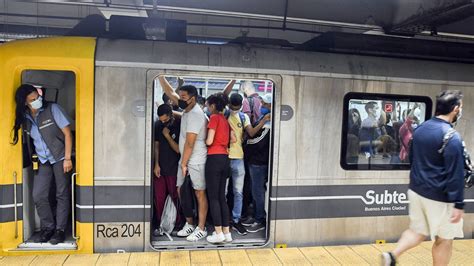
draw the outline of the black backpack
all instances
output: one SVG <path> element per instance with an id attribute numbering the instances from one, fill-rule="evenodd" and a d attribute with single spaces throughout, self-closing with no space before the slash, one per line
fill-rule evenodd
<path id="1" fill-rule="evenodd" d="M 464 161 L 464 170 L 465 188 L 469 188 L 473 186 L 474 184 L 473 168 L 469 152 L 467 151 L 464 140 L 462 142 Z M 449 141 L 454 135 L 456 131 L 452 128 L 445 133 L 445 134 L 443 138 L 443 144 L 441 148 L 437 151 L 441 154 L 443 153 Z"/>

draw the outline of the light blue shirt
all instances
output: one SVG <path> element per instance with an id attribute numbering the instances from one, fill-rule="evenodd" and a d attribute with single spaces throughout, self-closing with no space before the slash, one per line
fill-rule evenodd
<path id="1" fill-rule="evenodd" d="M 34 119 L 32 118 L 30 114 L 25 114 L 26 118 L 30 120 L 32 123 L 31 131 L 30 135 L 33 140 L 36 152 L 41 163 L 44 164 L 48 161 L 52 164 L 56 163 L 56 161 L 48 148 L 41 135 L 38 128 L 38 115 L 45 110 L 42 106 Z M 64 111 L 60 106 L 54 103 L 50 103 L 51 107 L 52 114 L 56 124 L 61 130 L 70 124 L 69 120 Z M 59 159 L 64 160 L 64 157 Z"/>

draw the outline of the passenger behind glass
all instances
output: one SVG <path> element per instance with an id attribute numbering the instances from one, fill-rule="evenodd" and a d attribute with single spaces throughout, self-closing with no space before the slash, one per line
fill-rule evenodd
<path id="1" fill-rule="evenodd" d="M 380 118 L 381 114 L 380 109 L 377 103 L 372 100 L 365 105 L 365 109 L 367 113 L 368 117 L 362 121 L 361 128 L 359 136 L 361 147 L 361 151 L 369 155 L 375 155 L 375 150 L 373 146 L 376 145 L 375 140 L 381 136 L 380 123 Z"/>
<path id="2" fill-rule="evenodd" d="M 417 113 L 419 114 L 419 111 L 415 111 L 419 108 L 419 103 L 415 103 L 414 107 L 410 110 L 409 108 L 407 111 L 408 115 L 406 116 L 405 121 L 401 127 L 399 131 L 399 135 L 400 139 L 401 147 L 399 155 L 400 156 L 400 160 L 405 163 L 408 163 L 409 143 L 412 138 L 413 132 L 413 130 L 417 127 L 419 123 L 419 118 L 414 114 Z"/>
<path id="3" fill-rule="evenodd" d="M 262 129 L 254 138 L 247 140 L 246 155 L 248 157 L 249 171 L 252 183 L 252 198 L 253 196 L 255 206 L 254 217 L 242 222 L 243 226 L 247 226 L 247 231 L 252 233 L 264 230 L 266 226 L 265 221 L 266 216 L 265 211 L 265 198 L 266 184 L 268 176 L 269 160 L 271 122 L 269 121 L 264 124 Z M 267 94 L 262 97 L 261 108 L 260 112 L 262 116 L 258 119 L 263 119 L 263 117 L 271 112 L 272 100 L 272 94 Z"/>
<path id="4" fill-rule="evenodd" d="M 347 155 L 346 161 L 350 164 L 358 164 L 358 157 L 360 150 L 359 138 L 359 134 L 361 126 L 361 119 L 359 111 L 355 107 L 349 110 L 348 124 L 347 145 L 347 151 L 346 155 Z"/>
<path id="5" fill-rule="evenodd" d="M 232 237 L 229 228 L 229 212 L 225 196 L 226 179 L 229 173 L 229 165 L 228 150 L 231 132 L 230 127 L 223 113 L 228 101 L 227 96 L 222 93 L 217 93 L 208 97 L 207 102 L 207 107 L 211 114 L 208 126 L 208 132 L 206 142 L 208 146 L 208 154 L 205 168 L 206 184 L 210 212 L 215 230 L 213 234 L 207 237 L 207 241 L 211 243 L 215 243 L 232 242 Z M 235 142 L 235 138 L 232 140 Z"/>
<path id="6" fill-rule="evenodd" d="M 180 127 L 181 119 L 173 117 L 173 110 L 169 104 L 163 104 L 158 107 L 157 114 L 159 118 L 155 131 L 155 141 L 154 150 L 155 154 L 154 173 L 153 183 L 154 191 L 155 215 L 158 227 L 160 224 L 162 215 L 167 195 L 170 195 L 177 209 L 176 225 L 180 225 L 181 219 L 178 201 L 178 194 L 176 185 L 177 179 L 178 163 L 180 158 L 179 145 Z M 154 237 L 159 235 L 159 229 L 157 228 L 153 233 Z"/>
<path id="7" fill-rule="evenodd" d="M 348 134 L 353 134 L 351 135 L 359 136 L 362 120 L 359 112 L 356 108 L 353 108 L 349 110 L 348 129 Z"/>

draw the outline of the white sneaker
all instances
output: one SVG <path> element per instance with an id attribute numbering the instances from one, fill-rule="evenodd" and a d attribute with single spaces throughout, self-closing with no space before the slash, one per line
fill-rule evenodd
<path id="1" fill-rule="evenodd" d="M 188 241 L 195 242 L 200 240 L 206 237 L 207 235 L 207 231 L 203 230 L 201 230 L 199 226 L 197 226 L 192 233 L 187 238 Z"/>
<path id="2" fill-rule="evenodd" d="M 394 266 L 396 265 L 396 261 L 395 258 L 391 252 L 384 252 L 381 254 L 382 266 Z"/>
<path id="3" fill-rule="evenodd" d="M 187 221 L 183 228 L 179 231 L 177 233 L 178 236 L 181 237 L 186 237 L 193 233 L 195 229 L 194 225 L 188 224 Z"/>
<path id="4" fill-rule="evenodd" d="M 224 234 L 226 244 L 227 243 L 229 243 L 233 241 L 231 233 L 230 232 L 226 234 Z"/>
<path id="5" fill-rule="evenodd" d="M 223 232 L 219 233 L 213 232 L 213 234 L 207 237 L 207 241 L 210 243 L 214 244 L 221 243 L 225 242 L 226 239 Z"/>

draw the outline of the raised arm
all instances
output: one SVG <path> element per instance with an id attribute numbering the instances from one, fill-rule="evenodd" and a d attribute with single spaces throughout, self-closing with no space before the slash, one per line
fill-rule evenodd
<path id="1" fill-rule="evenodd" d="M 161 86 L 162 87 L 164 92 L 172 101 L 174 105 L 178 105 L 179 96 L 174 90 L 166 79 L 164 75 L 160 75 L 158 78 Z"/>
<path id="2" fill-rule="evenodd" d="M 236 82 L 236 80 L 230 80 L 228 84 L 225 87 L 223 91 L 223 95 L 224 93 L 227 97 L 228 96 L 231 94 L 232 90 L 232 89 L 234 86 Z"/>

